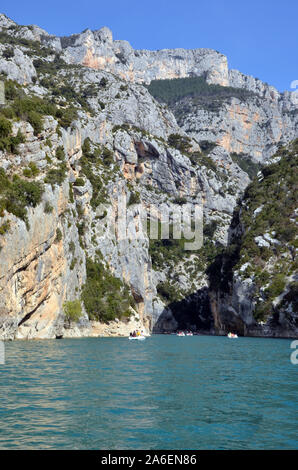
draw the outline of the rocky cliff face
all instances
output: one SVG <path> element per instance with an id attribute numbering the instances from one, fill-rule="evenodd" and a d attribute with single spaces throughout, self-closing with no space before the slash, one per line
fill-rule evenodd
<path id="1" fill-rule="evenodd" d="M 230 91 L 226 96 L 216 95 L 205 104 L 188 95 L 172 103 L 170 107 L 177 119 L 179 126 L 190 135 L 198 140 L 210 140 L 225 148 L 229 152 L 247 156 L 258 162 L 264 162 L 276 151 L 279 144 L 283 145 L 296 137 L 298 130 L 298 121 L 297 104 L 290 92 L 280 93 L 273 87 L 253 77 L 245 75 L 236 70 L 229 70 L 227 58 L 218 52 L 210 49 L 186 50 L 182 49 L 154 51 L 134 50 L 127 41 L 114 41 L 110 30 L 105 27 L 97 31 L 85 30 L 84 32 L 67 37 L 54 37 L 36 26 L 17 26 L 13 21 L 2 15 L 0 19 L 0 27 L 5 34 L 31 41 L 36 41 L 55 51 L 69 64 L 79 64 L 98 70 L 106 70 L 129 82 L 149 84 L 153 80 L 174 79 L 185 77 L 203 77 L 208 84 L 230 87 Z M 14 60 L 2 64 L 1 70 L 13 79 L 21 80 L 26 83 L 36 79 L 35 71 L 32 63 L 20 48 L 16 47 Z M 239 97 L 240 89 L 251 92 Z"/>
<path id="2" fill-rule="evenodd" d="M 1 324 L 3 338 L 23 337 L 27 338 L 38 337 L 55 337 L 63 329 L 63 322 L 59 316 L 64 301 L 73 297 L 86 276 L 84 263 L 78 264 L 76 271 L 69 269 L 72 256 L 69 247 L 72 243 L 75 248 L 75 255 L 83 261 L 85 255 L 78 242 L 78 233 L 75 229 L 73 217 L 69 214 L 70 226 L 66 224 L 65 216 L 68 210 L 69 187 L 66 181 L 59 186 L 46 185 L 42 200 L 38 206 L 28 208 L 28 224 L 12 213 L 6 211 L 2 214 L 1 225 L 1 272 L 0 276 L 1 302 Z M 56 124 L 53 119 L 47 118 L 44 122 L 44 131 L 39 137 L 34 136 L 32 127 L 27 123 L 15 123 L 12 131 L 15 135 L 20 128 L 26 140 L 20 147 L 18 156 L 5 152 L 1 159 L 2 180 L 5 174 L 21 174 L 22 170 L 33 164 L 39 173 L 36 179 L 40 181 L 47 165 L 46 157 L 48 148 L 45 143 L 45 138 L 51 137 L 54 148 L 63 140 L 70 158 L 75 159 L 80 156 L 80 149 L 76 138 L 64 132 L 64 136 L 60 138 L 55 134 Z"/>
<path id="3" fill-rule="evenodd" d="M 297 236 L 298 232 L 297 213 L 297 160 L 298 152 L 297 139 L 292 144 L 278 151 L 271 164 L 263 168 L 258 177 L 246 190 L 243 199 L 235 211 L 230 233 L 228 249 L 208 268 L 211 280 L 210 297 L 217 331 L 221 334 L 234 330 L 243 335 L 262 336 L 297 337 L 298 331 L 297 278 Z"/>
<path id="4" fill-rule="evenodd" d="M 175 78 L 186 77 L 192 75 L 204 75 L 209 83 L 215 83 L 223 85 L 228 85 L 228 67 L 226 57 L 218 52 L 208 49 L 185 50 L 181 49 L 166 49 L 158 51 L 136 50 L 126 41 L 120 40 L 114 41 L 110 30 L 105 27 L 97 31 L 87 30 L 80 34 L 64 38 L 57 38 L 45 35 L 41 39 L 44 44 L 53 46 L 57 50 L 63 52 L 66 62 L 84 65 L 95 69 L 108 71 L 115 74 L 128 81 L 149 83 L 153 79 Z"/>
<path id="5" fill-rule="evenodd" d="M 266 160 L 278 142 L 289 140 L 297 133 L 296 114 L 290 96 L 281 95 L 272 88 L 235 71 L 228 71 L 226 58 L 217 52 L 204 49 L 193 50 L 134 51 L 126 41 L 113 41 L 111 32 L 106 28 L 93 32 L 88 30 L 68 38 L 56 38 L 36 26 L 20 26 L 0 14 L 0 72 L 5 83 L 6 103 L 0 110 L 0 337 L 5 338 L 49 338 L 73 336 L 124 334 L 135 328 L 158 331 L 171 330 L 181 327 L 212 331 L 219 323 L 218 307 L 210 309 L 206 269 L 226 244 L 236 202 L 250 182 L 246 167 L 232 152 L 242 153 L 258 161 Z M 176 110 L 179 104 L 169 107 L 156 101 L 142 84 L 155 79 L 191 76 L 203 76 L 208 84 L 227 85 L 250 91 L 244 102 L 233 96 L 219 103 L 216 114 L 191 103 L 188 112 L 180 105 L 184 118 Z M 152 204 L 160 226 L 168 213 L 171 227 L 174 223 L 173 215 L 186 203 L 193 209 L 202 205 L 204 216 L 204 245 L 200 250 L 184 251 L 184 240 L 153 240 L 148 237 L 146 219 Z"/>
<path id="6" fill-rule="evenodd" d="M 234 97 L 226 100 L 214 110 L 199 105 L 189 97 L 176 103 L 172 108 L 182 129 L 198 140 L 210 140 L 225 148 L 228 152 L 247 156 L 257 162 L 266 162 L 274 153 L 279 145 L 283 145 L 297 136 L 298 124 L 297 106 L 284 96 L 273 94 L 272 96 L 261 98 L 257 95 L 241 99 Z"/>
<path id="7" fill-rule="evenodd" d="M 126 80 L 134 82 L 142 82 L 149 83 L 152 79 L 175 78 L 190 76 L 192 74 L 200 76 L 204 75 L 209 83 L 216 83 L 224 86 L 229 84 L 227 57 L 211 49 L 203 49 L 187 50 L 181 49 L 153 51 L 139 50 L 134 50 L 127 41 L 113 39 L 112 33 L 106 26 L 96 31 L 86 30 L 79 34 L 75 34 L 69 37 L 56 37 L 35 26 L 19 26 L 4 15 L 0 16 L 0 28 L 10 34 L 30 40 L 37 40 L 46 45 L 53 48 L 58 52 L 62 52 L 67 63 L 84 65 L 99 70 L 104 70 L 115 74 Z"/>

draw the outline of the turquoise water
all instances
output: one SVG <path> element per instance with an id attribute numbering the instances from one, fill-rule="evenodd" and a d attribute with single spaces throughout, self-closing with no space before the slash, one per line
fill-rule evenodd
<path id="1" fill-rule="evenodd" d="M 242 338 L 231 340 L 221 337 L 181 337 L 156 335 L 143 342 L 130 342 L 124 338 L 100 338 L 6 343 L 6 365 L 0 365 L 0 448 L 47 449 L 273 449 L 297 448 L 297 377 L 298 367 L 290 364 L 291 340 Z"/>

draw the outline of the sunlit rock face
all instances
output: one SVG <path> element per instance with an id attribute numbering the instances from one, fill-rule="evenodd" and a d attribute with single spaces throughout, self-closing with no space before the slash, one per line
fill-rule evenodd
<path id="1" fill-rule="evenodd" d="M 257 162 L 266 162 L 274 153 L 279 145 L 283 145 L 296 137 L 298 130 L 298 115 L 297 108 L 287 94 L 278 94 L 278 98 L 266 94 L 263 99 L 257 94 L 242 100 L 235 97 L 223 102 L 214 110 L 199 106 L 190 98 L 186 98 L 178 102 L 171 107 L 182 129 L 197 140 L 208 140 L 216 143 L 224 148 L 230 153 L 243 154 Z"/>
<path id="2" fill-rule="evenodd" d="M 209 331 L 219 330 L 220 314 L 215 298 L 208 294 L 209 282 L 206 270 L 217 249 L 228 244 L 230 225 L 237 202 L 250 182 L 248 174 L 234 159 L 232 154 L 243 155 L 255 163 L 266 162 L 277 146 L 297 137 L 297 108 L 290 93 L 281 94 L 272 87 L 228 68 L 226 56 L 209 49 L 144 51 L 134 50 L 127 41 L 114 41 L 110 29 L 90 30 L 68 37 L 54 37 L 37 26 L 19 26 L 4 15 L 0 15 L 0 29 L 7 39 L 0 44 L 0 70 L 6 78 L 20 85 L 23 96 L 47 99 L 56 104 L 60 112 L 74 106 L 77 110 L 77 117 L 61 125 L 58 115 L 42 115 L 42 130 L 36 133 L 26 119 L 26 113 L 17 119 L 10 118 L 14 138 L 21 132 L 24 138 L 16 153 L 4 147 L 0 150 L 0 167 L 11 180 L 14 176 L 43 184 L 42 200 L 35 206 L 28 207 L 28 224 L 4 208 L 0 218 L 0 339 L 21 339 L 114 335 L 127 335 L 131 329 L 142 328 L 147 331 L 174 331 L 180 327 Z M 208 228 L 205 249 L 188 257 L 181 249 L 174 259 L 159 259 L 142 222 L 142 216 L 153 204 L 160 222 L 166 214 L 179 208 L 186 201 L 193 209 L 198 205 L 203 205 L 204 223 Z M 108 272 L 126 283 L 135 303 L 130 320 L 113 319 L 108 325 L 89 318 L 81 300 L 82 291 L 87 279 L 87 259 L 95 259 L 99 252 Z M 219 103 L 216 111 L 199 107 L 188 100 L 176 103 L 171 109 L 153 98 L 144 85 L 154 79 L 177 78 L 202 75 L 208 83 L 248 90 L 252 93 L 245 101 L 235 97 Z M 66 321 L 64 303 L 75 300 L 81 301 L 82 315 L 78 323 Z M 47 182 L 48 172 L 62 168 L 56 151 L 63 148 L 65 178 L 54 185 Z M 233 308 L 241 302 L 248 322 L 252 307 L 242 300 L 250 290 L 236 284 Z M 189 152 L 171 144 L 172 136 L 181 139 L 189 138 Z M 86 138 L 90 143 L 92 157 L 87 158 L 83 151 Z M 73 94 L 70 99 L 59 90 L 62 85 Z M 38 168 L 35 176 L 28 174 L 29 164 Z M 203 141 L 212 144 L 204 154 Z M 119 227 L 118 222 L 125 218 L 127 222 Z M 86 158 L 91 168 L 86 172 Z"/>
<path id="3" fill-rule="evenodd" d="M 97 31 L 87 30 L 80 34 L 58 39 L 47 35 L 41 40 L 45 43 L 52 45 L 65 53 L 66 60 L 72 63 L 85 65 L 92 68 L 104 70 L 117 74 L 122 78 L 134 82 L 150 83 L 152 79 L 179 78 L 194 75 L 204 75 L 209 83 L 228 85 L 229 81 L 227 60 L 225 56 L 211 49 L 196 49 L 192 50 L 178 49 L 166 49 L 157 51 L 139 50 L 134 50 L 128 42 L 123 40 L 113 40 L 112 32 L 105 27 Z"/>

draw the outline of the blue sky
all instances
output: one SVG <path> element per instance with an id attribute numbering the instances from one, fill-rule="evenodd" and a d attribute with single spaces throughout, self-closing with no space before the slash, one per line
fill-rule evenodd
<path id="1" fill-rule="evenodd" d="M 137 49 L 187 48 L 208 47 L 219 51 L 227 55 L 230 68 L 236 68 L 245 73 L 259 78 L 275 86 L 280 90 L 290 89 L 291 82 L 298 79 L 297 55 L 298 37 L 298 2 L 294 0 L 252 0 L 245 2 L 230 0 L 154 0 L 143 2 L 139 0 L 52 0 L 43 2 L 35 0 L 19 1 L 11 0 L 0 6 L 0 10 L 20 24 L 37 24 L 53 34 L 64 35 L 80 32 L 86 28 L 97 29 L 106 25 L 113 31 L 114 39 L 126 39 Z"/>

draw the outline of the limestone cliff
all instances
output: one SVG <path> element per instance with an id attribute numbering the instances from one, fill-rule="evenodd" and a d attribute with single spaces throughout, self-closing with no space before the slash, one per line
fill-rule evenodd
<path id="1" fill-rule="evenodd" d="M 113 41 L 112 34 L 107 28 L 62 38 L 52 36 L 37 26 L 19 26 L 4 15 L 0 15 L 0 73 L 5 85 L 6 102 L 0 113 L 0 338 L 46 338 L 128 334 L 131 329 L 139 328 L 148 331 L 174 330 L 179 327 L 208 331 L 218 328 L 218 317 L 211 312 L 208 291 L 209 282 L 206 270 L 228 242 L 229 230 L 237 200 L 242 195 L 252 176 L 243 163 L 243 156 L 250 161 L 263 162 L 269 158 L 277 144 L 297 137 L 297 112 L 290 95 L 281 95 L 273 88 L 228 69 L 227 60 L 222 54 L 208 49 L 148 51 L 134 51 L 126 41 Z M 146 218 L 153 204 L 157 222 L 162 225 L 163 218 L 181 208 L 186 202 L 192 209 L 203 204 L 204 222 L 204 246 L 199 250 L 185 251 L 181 239 L 153 240 L 147 234 Z M 220 100 L 215 113 L 186 99 L 169 106 L 157 101 L 144 84 L 156 79 L 191 77 L 201 77 L 207 85 L 230 90 L 228 99 Z M 245 90 L 245 99 L 239 99 L 239 90 Z M 174 226 L 174 218 L 170 215 L 169 224 Z"/>
<path id="2" fill-rule="evenodd" d="M 298 332 L 297 277 L 297 168 L 298 142 L 296 140 L 285 148 L 281 148 L 274 157 L 271 164 L 264 167 L 255 181 L 248 186 L 242 199 L 235 211 L 231 227 L 228 247 L 209 268 L 211 282 L 210 295 L 216 330 L 222 335 L 232 330 L 242 335 L 263 336 L 297 337 Z"/>
<path id="3" fill-rule="evenodd" d="M 191 136 L 199 141 L 204 140 L 212 141 L 225 148 L 228 152 L 249 158 L 255 162 L 266 162 L 280 146 L 296 137 L 298 129 L 298 116 L 295 95 L 289 92 L 279 93 L 276 89 L 259 81 L 238 73 L 239 81 L 234 78 L 231 82 L 233 86 L 224 87 L 209 85 L 200 77 L 184 80 L 158 81 L 152 82 L 149 89 L 160 102 L 166 102 L 174 114 L 180 127 Z M 170 87 L 170 92 L 166 92 Z"/>
<path id="4" fill-rule="evenodd" d="M 179 126 L 190 135 L 198 140 L 210 140 L 224 147 L 228 152 L 246 156 L 258 162 L 266 161 L 277 149 L 278 144 L 282 145 L 296 137 L 298 130 L 298 120 L 297 105 L 294 94 L 290 92 L 281 93 L 273 87 L 253 77 L 245 75 L 236 70 L 229 70 L 227 57 L 212 49 L 202 49 L 188 50 L 180 49 L 152 51 L 134 50 L 127 41 L 113 40 L 112 32 L 106 27 L 96 31 L 86 30 L 68 37 L 56 37 L 36 26 L 20 26 L 2 14 L 0 20 L 0 29 L 2 33 L 13 37 L 16 43 L 14 49 L 14 60 L 9 60 L 0 64 L 0 71 L 5 72 L 10 78 L 27 83 L 36 79 L 31 53 L 29 58 L 17 44 L 17 39 L 34 42 L 54 51 L 68 64 L 79 64 L 90 68 L 110 72 L 130 82 L 148 84 L 153 80 L 174 79 L 186 77 L 202 77 L 211 85 L 219 85 L 227 88 L 226 96 L 216 95 L 203 102 L 186 95 L 169 106 L 177 118 Z M 239 90 L 250 91 L 245 96 L 239 96 Z"/>

